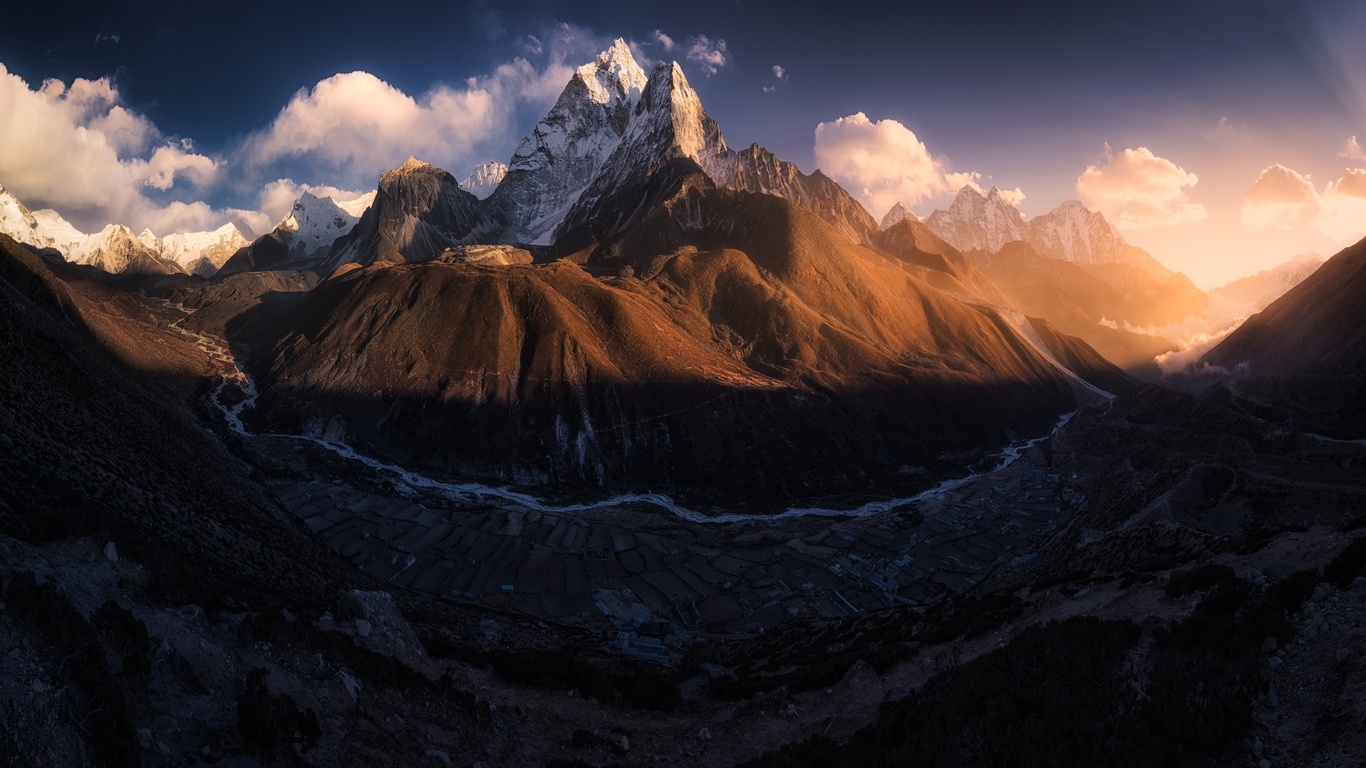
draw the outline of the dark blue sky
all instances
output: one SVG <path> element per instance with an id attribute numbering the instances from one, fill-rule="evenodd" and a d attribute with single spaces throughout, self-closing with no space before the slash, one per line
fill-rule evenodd
<path id="1" fill-rule="evenodd" d="M 1334 155 L 1349 135 L 1366 134 L 1360 45 L 1366 26 L 1361 4 L 1337 0 L 1296 3 L 1232 0 L 1131 3 L 827 3 L 810 5 L 746 0 L 657 4 L 635 2 L 321 3 L 286 0 L 208 4 L 174 2 L 14 3 L 0 7 L 0 64 L 35 88 L 46 79 L 111 78 L 125 106 L 152 121 L 163 136 L 192 138 L 197 153 L 227 158 L 248 134 L 268 127 L 295 93 L 337 73 L 363 70 L 413 96 L 487 74 L 520 55 L 542 68 L 550 55 L 526 50 L 529 34 L 547 41 L 556 23 L 570 23 L 589 44 L 623 36 L 649 56 L 683 57 L 651 46 L 658 29 L 680 42 L 697 34 L 726 44 L 727 63 L 710 77 L 685 61 L 688 76 L 733 146 L 759 142 L 808 171 L 814 169 L 813 133 L 817 124 L 861 112 L 872 121 L 894 120 L 910 130 L 947 169 L 983 173 L 983 182 L 1024 190 L 1024 211 L 1038 215 L 1076 192 L 1078 176 L 1088 165 L 1104 163 L 1107 142 L 1115 151 L 1143 146 L 1201 179 L 1188 191 L 1209 213 L 1200 233 L 1180 227 L 1140 227 L 1132 238 L 1155 251 L 1195 239 L 1206 244 L 1229 239 L 1246 190 L 1262 169 L 1278 162 L 1311 176 L 1321 187 L 1348 162 Z M 203 190 L 212 205 L 248 205 L 255 176 Z M 507 141 L 479 148 L 508 153 L 544 105 L 519 106 Z M 357 189 L 357 178 L 321 178 L 327 169 L 312 168 L 307 182 Z M 1221 117 L 1241 145 L 1216 147 Z M 927 198 L 915 207 L 923 213 L 943 200 Z M 775 81 L 772 66 L 784 66 L 787 80 Z M 1287 238 L 1265 252 L 1291 247 Z"/>

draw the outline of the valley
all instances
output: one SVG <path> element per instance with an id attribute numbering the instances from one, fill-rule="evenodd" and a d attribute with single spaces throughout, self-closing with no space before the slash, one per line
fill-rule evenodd
<path id="1" fill-rule="evenodd" d="M 414 96 L 366 71 L 342 72 L 294 93 L 267 128 L 242 127 L 212 151 L 149 118 L 176 105 L 127 101 L 144 80 L 44 79 L 36 90 L 0 64 L 0 294 L 0 766 L 414 766 L 448 768 L 651 766 L 1335 766 L 1366 759 L 1366 246 L 1365 168 L 1324 184 L 1277 164 L 1231 196 L 1220 178 L 1266 125 L 1187 126 L 1173 145 L 1221 159 L 1192 172 L 1145 146 L 1111 147 L 1085 161 L 1061 113 L 1017 114 L 954 124 L 966 146 L 1005 122 L 1024 135 L 1050 124 L 1049 150 L 989 174 L 931 152 L 906 123 L 863 113 L 816 117 L 811 167 L 776 118 L 809 98 L 807 62 L 844 66 L 808 50 L 745 81 L 764 101 L 735 96 L 738 55 L 707 35 L 608 37 L 564 23 L 500 46 L 520 52 L 493 71 Z M 905 109 L 968 104 L 939 60 L 908 77 L 832 80 L 855 99 L 862 79 L 887 81 Z M 501 33 L 467 49 L 411 45 L 402 61 L 485 56 Z M 1044 179 L 1062 145 L 1081 175 L 1012 189 L 1012 173 Z M 742 135 L 771 135 L 784 152 L 728 142 L 702 97 Z M 269 50 L 272 68 L 326 43 L 321 37 Z M 1048 90 L 1021 68 L 1010 97 Z M 1089 113 L 1129 112 L 1077 91 Z M 1353 135 L 1336 160 L 1366 158 Z"/>

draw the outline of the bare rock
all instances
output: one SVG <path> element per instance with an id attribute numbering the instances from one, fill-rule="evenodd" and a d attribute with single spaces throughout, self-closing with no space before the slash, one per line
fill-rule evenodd
<path id="1" fill-rule="evenodd" d="M 108 541 L 103 550 L 105 557 L 111 562 L 118 562 L 119 557 L 115 543 L 112 541 Z"/>
<path id="2" fill-rule="evenodd" d="M 1262 653 L 1267 654 L 1273 653 L 1277 650 L 1278 644 L 1276 638 L 1271 636 L 1267 636 L 1262 643 Z"/>
<path id="3" fill-rule="evenodd" d="M 424 755 L 424 764 L 432 768 L 451 768 L 452 762 L 448 754 L 442 750 L 434 749 L 427 749 Z"/>
<path id="4" fill-rule="evenodd" d="M 355 622 L 356 634 L 362 638 L 367 637 L 371 634 L 372 626 L 368 620 L 364 619 L 357 619 Z"/>

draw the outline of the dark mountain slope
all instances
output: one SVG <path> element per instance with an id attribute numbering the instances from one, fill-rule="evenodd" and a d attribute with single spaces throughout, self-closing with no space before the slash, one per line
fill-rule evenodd
<path id="1" fill-rule="evenodd" d="M 1233 372 L 1239 380 L 1216 386 L 1205 396 L 1299 429 L 1352 439 L 1366 437 L 1366 240 L 1339 252 L 1309 277 L 1247 321 L 1202 358 L 1201 362 Z"/>

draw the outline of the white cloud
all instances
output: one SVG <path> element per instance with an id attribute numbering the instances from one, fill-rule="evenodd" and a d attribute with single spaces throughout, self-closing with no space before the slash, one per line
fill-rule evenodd
<path id="1" fill-rule="evenodd" d="M 1317 190 L 1311 178 L 1278 164 L 1265 169 L 1247 191 L 1240 216 L 1243 226 L 1253 233 L 1273 229 L 1288 231 L 1313 230 L 1342 246 L 1360 240 L 1366 233 L 1366 168 L 1347 169 L 1339 179 L 1327 183 L 1321 192 Z"/>
<path id="2" fill-rule="evenodd" d="M 1219 331 L 1196 333 L 1177 342 L 1179 348 L 1157 356 L 1154 361 L 1163 375 L 1168 376 L 1185 371 L 1189 366 L 1222 341 L 1243 323 L 1239 320 Z"/>
<path id="3" fill-rule="evenodd" d="M 998 192 L 1002 198 L 1011 205 L 1017 207 L 1022 204 L 1026 196 L 1024 192 L 1020 188 L 1010 189 L 1002 189 L 998 187 Z"/>
<path id="4" fill-rule="evenodd" d="M 1126 149 L 1116 155 L 1107 143 L 1104 163 L 1090 166 L 1077 178 L 1077 189 L 1082 201 L 1102 213 L 1113 223 L 1122 229 L 1165 226 L 1201 221 L 1208 217 L 1203 205 L 1190 202 L 1187 190 L 1198 183 L 1198 177 L 1164 158 L 1157 156 L 1146 147 Z"/>
<path id="5" fill-rule="evenodd" d="M 336 74 L 296 93 L 267 127 L 248 136 L 236 154 L 251 180 L 264 180 L 274 174 L 320 179 L 351 186 L 372 185 L 381 172 L 398 166 L 410 155 L 447 169 L 469 167 L 492 157 L 505 157 L 520 136 L 514 119 L 525 106 L 541 112 L 553 103 L 573 74 L 572 62 L 587 61 L 606 45 L 571 25 L 559 25 L 545 41 L 537 40 L 547 52 L 549 61 L 538 67 L 520 56 L 484 76 L 469 78 L 457 86 L 439 85 L 414 96 L 365 71 Z"/>
<path id="6" fill-rule="evenodd" d="M 50 79 L 35 90 L 0 64 L 0 114 L 6 117 L 6 130 L 0 132 L 0 182 L 32 208 L 54 207 L 76 223 L 92 229 L 114 220 L 138 228 L 171 221 L 188 221 L 204 216 L 209 206 L 158 202 L 146 196 L 145 189 L 186 193 L 182 181 L 195 188 L 213 182 L 218 165 L 185 143 L 168 141 L 150 121 L 120 105 L 120 94 L 109 79 L 76 79 L 69 84 Z"/>
<path id="7" fill-rule="evenodd" d="M 696 64 L 707 77 L 714 75 L 729 62 L 729 54 L 726 43 L 722 38 L 713 40 L 705 35 L 696 35 L 688 38 L 687 44 L 686 59 Z"/>
<path id="8" fill-rule="evenodd" d="M 178 175 L 196 185 L 201 186 L 211 181 L 218 167 L 215 161 L 205 156 L 191 153 L 192 145 L 188 140 L 184 140 L 177 145 L 169 144 L 157 148 L 147 162 L 147 169 L 144 181 L 145 185 L 164 191 L 172 187 Z"/>
<path id="9" fill-rule="evenodd" d="M 1366 152 L 1359 142 L 1357 136 L 1354 135 L 1349 137 L 1338 154 L 1338 158 L 1353 161 L 1366 161 Z"/>
<path id="10" fill-rule="evenodd" d="M 899 201 L 911 206 L 926 200 L 937 200 L 953 194 L 964 186 L 980 187 L 981 174 L 974 172 L 949 172 L 944 160 L 933 157 L 914 132 L 894 119 L 871 121 L 863 112 L 818 124 L 815 131 L 815 158 L 822 171 L 841 184 L 871 212 L 879 216 Z M 1023 193 L 1016 189 L 1019 199 L 1023 199 Z"/>
<path id="11" fill-rule="evenodd" d="M 1320 213 L 1318 194 L 1312 181 L 1307 177 L 1287 167 L 1277 164 L 1264 169 L 1247 191 L 1240 215 L 1241 224 L 1252 233 L 1271 229 L 1290 230 L 1313 223 Z"/>
<path id="12" fill-rule="evenodd" d="M 1314 225 L 1320 232 L 1340 245 L 1348 245 L 1366 236 L 1366 168 L 1346 169 L 1341 178 L 1327 184 L 1320 198 L 1320 213 Z"/>
<path id="13" fill-rule="evenodd" d="M 663 47 L 665 51 L 674 51 L 676 44 L 672 37 L 657 29 L 653 32 L 652 37 Z"/>

